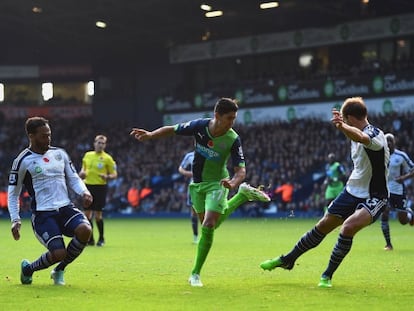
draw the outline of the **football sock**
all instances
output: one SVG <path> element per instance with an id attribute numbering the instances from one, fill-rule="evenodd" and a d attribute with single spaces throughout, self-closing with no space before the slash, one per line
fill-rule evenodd
<path id="1" fill-rule="evenodd" d="M 55 270 L 64 270 L 66 266 L 75 260 L 82 252 L 86 246 L 86 243 L 81 243 L 83 242 L 79 241 L 75 236 L 70 242 L 68 246 L 67 247 L 67 254 L 65 258 L 56 266 Z"/>
<path id="2" fill-rule="evenodd" d="M 324 273 L 321 275 L 326 276 L 332 278 L 333 273 L 334 273 L 341 263 L 346 255 L 348 254 L 352 246 L 353 238 L 354 237 L 348 237 L 344 236 L 340 233 L 336 244 L 331 254 L 331 255 L 328 266 Z"/>
<path id="3" fill-rule="evenodd" d="M 391 245 L 390 232 L 389 226 L 389 222 L 384 220 L 382 220 L 381 223 L 381 227 L 384 237 L 386 241 L 386 245 Z"/>
<path id="4" fill-rule="evenodd" d="M 304 234 L 291 251 L 291 252 L 284 256 L 282 257 L 288 262 L 294 262 L 297 258 L 310 249 L 311 249 L 319 245 L 326 235 L 322 233 L 315 227 L 312 229 Z"/>
<path id="5" fill-rule="evenodd" d="M 196 215 L 192 215 L 191 218 L 192 229 L 194 236 L 198 236 L 198 216 Z"/>
<path id="6" fill-rule="evenodd" d="M 217 221 L 215 228 L 217 229 L 221 224 L 224 221 L 236 210 L 239 206 L 248 201 L 248 200 L 245 195 L 239 194 L 241 193 L 237 193 L 229 200 L 228 201 L 228 205 L 224 210 L 224 214 L 221 215 Z"/>
<path id="7" fill-rule="evenodd" d="M 92 218 L 87 220 L 89 221 L 91 228 L 91 235 L 89 241 L 94 241 L 93 230 L 93 222 Z"/>
<path id="8" fill-rule="evenodd" d="M 99 240 L 104 240 L 104 224 L 103 219 L 99 219 L 101 220 L 96 220 L 96 224 L 98 228 L 99 236 Z"/>
<path id="9" fill-rule="evenodd" d="M 23 270 L 24 275 L 32 275 L 34 271 L 45 269 L 52 265 L 53 264 L 49 261 L 47 256 L 48 252 L 42 254 L 37 260 L 33 261 L 30 265 L 26 266 Z"/>
<path id="10" fill-rule="evenodd" d="M 210 250 L 211 246 L 213 242 L 214 232 L 214 228 L 210 228 L 202 226 L 201 229 L 201 235 L 198 243 L 196 256 L 194 265 L 192 270 L 192 274 L 200 274 L 201 269 L 205 261 Z"/>

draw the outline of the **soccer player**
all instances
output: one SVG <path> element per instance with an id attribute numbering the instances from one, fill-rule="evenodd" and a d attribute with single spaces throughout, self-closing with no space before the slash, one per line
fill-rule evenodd
<path id="1" fill-rule="evenodd" d="M 327 208 L 332 201 L 340 194 L 343 189 L 344 185 L 343 179 L 345 178 L 345 170 L 343 166 L 340 162 L 336 161 L 335 153 L 328 153 L 328 163 L 326 166 L 326 177 L 324 182 L 325 190 L 325 203 L 324 212 L 327 213 Z"/>
<path id="2" fill-rule="evenodd" d="M 389 156 L 389 151 L 384 133 L 378 128 L 369 123 L 366 105 L 361 97 L 353 97 L 345 100 L 339 113 L 335 108 L 332 112 L 332 122 L 345 136 L 351 140 L 351 155 L 354 165 L 343 192 L 328 206 L 328 211 L 316 225 L 302 236 L 290 252 L 286 255 L 267 260 L 261 263 L 260 267 L 265 270 L 272 270 L 277 267 L 290 270 L 294 267 L 295 261 L 304 253 L 320 244 L 327 234 L 341 225 L 339 236 L 331 254 L 328 266 L 322 274 L 318 286 L 325 288 L 332 287 L 331 279 L 334 273 L 350 250 L 352 245 L 353 239 L 357 232 L 377 220 L 387 205 L 388 192 L 387 183 Z"/>
<path id="3" fill-rule="evenodd" d="M 381 219 L 381 227 L 386 243 L 384 250 L 388 251 L 393 250 L 393 246 L 391 242 L 391 238 L 389 226 L 389 209 L 396 210 L 399 222 L 403 225 L 410 223 L 410 226 L 414 224 L 413 212 L 406 204 L 406 199 L 404 181 L 414 176 L 414 164 L 407 154 L 395 147 L 395 138 L 392 133 L 385 134 L 390 152 L 390 157 L 388 181 L 388 186 L 390 193 L 388 205 L 382 214 Z"/>
<path id="4" fill-rule="evenodd" d="M 79 256 L 85 247 L 91 234 L 91 227 L 85 215 L 72 204 L 69 198 L 68 187 L 83 198 L 84 207 L 90 205 L 92 201 L 92 196 L 78 175 L 66 151 L 60 148 L 50 146 L 51 138 L 51 131 L 48 120 L 41 117 L 27 118 L 25 125 L 27 135 L 29 139 L 29 146 L 22 151 L 13 162 L 9 177 L 8 196 L 8 207 L 12 224 L 11 229 L 14 240 L 20 240 L 21 221 L 19 213 L 19 196 L 24 185 L 31 197 L 32 219 L 32 225 L 36 238 L 49 250 L 33 262 L 24 259 L 21 263 L 21 272 L 20 279 L 22 284 L 31 284 L 34 271 L 45 269 L 54 264 L 59 263 L 51 272 L 51 277 L 56 285 L 64 285 L 64 268 Z M 64 242 L 63 235 L 73 237 L 66 248 Z"/>
<path id="5" fill-rule="evenodd" d="M 194 157 L 194 151 L 192 151 L 185 154 L 178 168 L 178 172 L 190 180 L 190 184 L 192 181 L 193 172 L 192 174 L 192 168 Z M 191 198 L 189 192 L 189 188 L 188 186 L 187 200 L 186 202 L 191 211 L 191 222 L 193 234 L 193 243 L 196 244 L 198 243 L 198 218 L 197 214 L 194 210 L 192 205 Z"/>
<path id="6" fill-rule="evenodd" d="M 88 241 L 88 245 L 94 245 L 95 243 L 93 235 L 93 217 L 95 217 L 95 221 L 98 228 L 99 236 L 96 246 L 103 246 L 105 242 L 104 237 L 104 231 L 103 210 L 105 206 L 108 187 L 107 184 L 108 180 L 117 178 L 117 169 L 116 164 L 111 155 L 105 152 L 107 141 L 107 137 L 103 135 L 97 135 L 94 140 L 94 150 L 86 152 L 82 160 L 82 168 L 78 175 L 85 180 L 85 182 L 94 199 L 92 204 L 84 210 L 85 214 L 90 222 L 92 227 L 92 234 L 90 240 Z"/>
<path id="7" fill-rule="evenodd" d="M 200 277 L 200 272 L 212 245 L 215 229 L 239 206 L 248 201 L 270 201 L 268 195 L 257 189 L 243 182 L 246 174 L 245 161 L 240 137 L 232 127 L 237 117 L 238 106 L 235 100 L 228 98 L 220 98 L 214 106 L 214 118 L 198 119 L 172 126 L 164 126 L 152 131 L 137 128 L 133 128 L 130 134 L 137 140 L 142 141 L 176 135 L 193 136 L 195 141 L 195 151 L 193 165 L 193 181 L 190 185 L 190 194 L 194 209 L 198 215 L 201 223 L 201 233 L 198 245 L 194 265 L 189 280 L 190 286 L 203 287 Z M 226 167 L 230 157 L 232 161 L 234 173 L 231 178 Z M 238 188 L 238 192 L 228 202 L 227 198 L 229 191 Z"/>

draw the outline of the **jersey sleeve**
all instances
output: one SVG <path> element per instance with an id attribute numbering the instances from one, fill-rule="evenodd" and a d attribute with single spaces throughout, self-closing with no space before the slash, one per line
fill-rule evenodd
<path id="1" fill-rule="evenodd" d="M 190 136 L 194 135 L 199 127 L 204 125 L 205 123 L 208 124 L 208 120 L 204 119 L 197 119 L 183 123 L 176 124 L 174 127 L 175 134 L 185 136 Z"/>
<path id="2" fill-rule="evenodd" d="M 240 137 L 237 137 L 234 142 L 231 148 L 231 156 L 233 167 L 244 167 L 246 166 L 245 161 L 245 159 L 241 143 L 241 141 Z"/>
<path id="3" fill-rule="evenodd" d="M 82 180 L 77 173 L 75 168 L 66 151 L 62 150 L 65 167 L 65 174 L 68 185 L 76 194 L 81 195 L 87 190 L 85 183 Z"/>
<path id="4" fill-rule="evenodd" d="M 112 157 L 108 153 L 107 167 L 107 171 L 108 169 L 109 174 L 113 174 L 113 173 L 117 172 L 117 167 L 116 163 Z"/>
<path id="5" fill-rule="evenodd" d="M 22 164 L 22 162 L 19 163 L 19 159 L 15 159 L 13 163 L 12 168 L 9 175 L 8 194 L 8 208 L 10 216 L 11 221 L 15 221 L 20 219 L 19 211 L 20 211 L 19 197 L 22 190 L 23 182 L 26 172 L 26 168 Z"/>
<path id="6" fill-rule="evenodd" d="M 363 131 L 370 137 L 370 144 L 365 147 L 374 151 L 377 151 L 385 147 L 387 144 L 384 134 L 377 128 L 371 125 L 366 126 Z"/>

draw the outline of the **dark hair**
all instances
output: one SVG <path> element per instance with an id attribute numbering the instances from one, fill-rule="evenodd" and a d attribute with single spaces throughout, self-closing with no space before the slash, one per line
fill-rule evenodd
<path id="1" fill-rule="evenodd" d="M 350 97 L 352 98 L 347 98 L 341 108 L 341 112 L 342 114 L 345 118 L 350 115 L 354 117 L 359 120 L 362 120 L 367 117 L 367 109 L 365 104 L 362 98 L 360 97 Z"/>
<path id="2" fill-rule="evenodd" d="M 49 121 L 46 119 L 42 117 L 30 117 L 32 118 L 28 118 L 25 123 L 25 129 L 27 134 L 35 134 L 37 130 L 37 128 L 47 125 L 49 125 Z"/>
<path id="3" fill-rule="evenodd" d="M 214 112 L 216 112 L 221 115 L 231 112 L 237 112 L 238 110 L 238 105 L 236 100 L 229 98 L 220 98 L 215 105 Z"/>

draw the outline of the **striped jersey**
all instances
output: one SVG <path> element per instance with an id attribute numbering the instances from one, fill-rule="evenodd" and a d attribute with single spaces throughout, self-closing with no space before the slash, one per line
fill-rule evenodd
<path id="1" fill-rule="evenodd" d="M 346 186 L 346 190 L 352 195 L 359 198 L 370 198 L 374 197 L 379 198 L 388 198 L 388 191 L 387 182 L 389 158 L 390 157 L 388 145 L 384 134 L 380 129 L 372 125 L 368 124 L 363 130 L 370 138 L 370 142 L 368 146 L 358 142 L 351 141 L 351 155 L 353 163 L 353 169 L 347 182 Z"/>
<path id="2" fill-rule="evenodd" d="M 388 185 L 390 193 L 400 195 L 404 195 L 404 184 L 398 182 L 394 179 L 405 174 L 414 169 L 414 164 L 407 154 L 401 150 L 395 149 L 393 153 L 390 156 L 389 170 L 388 181 Z"/>
<path id="3" fill-rule="evenodd" d="M 56 210 L 71 203 L 68 192 L 68 185 L 76 194 L 81 195 L 87 190 L 86 186 L 77 173 L 66 151 L 60 148 L 54 147 L 50 147 L 46 153 L 42 154 L 38 154 L 27 148 L 22 151 L 13 162 L 9 176 L 8 197 L 8 205 L 11 221 L 19 219 L 19 197 L 24 185 L 32 199 L 32 211 L 49 211 Z"/>

